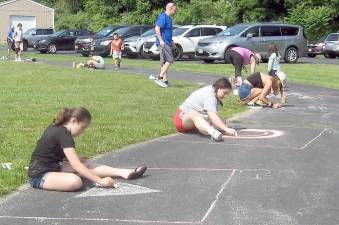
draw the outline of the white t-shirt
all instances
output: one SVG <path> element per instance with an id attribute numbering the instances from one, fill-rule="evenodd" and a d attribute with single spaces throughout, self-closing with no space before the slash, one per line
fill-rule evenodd
<path id="1" fill-rule="evenodd" d="M 17 41 L 18 42 L 23 40 L 23 30 L 18 28 L 16 28 L 13 35 L 14 39 L 14 41 Z"/>
<path id="2" fill-rule="evenodd" d="M 210 111 L 216 113 L 219 109 L 218 105 L 219 106 L 214 89 L 211 84 L 208 86 L 204 87 L 197 90 L 192 93 L 183 103 L 180 107 L 180 109 L 184 112 L 186 112 L 194 110 L 198 112 L 205 118 L 209 117 L 208 116 L 207 112 Z"/>

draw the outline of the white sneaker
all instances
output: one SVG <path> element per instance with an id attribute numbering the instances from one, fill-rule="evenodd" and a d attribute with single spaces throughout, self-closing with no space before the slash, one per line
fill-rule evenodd
<path id="1" fill-rule="evenodd" d="M 159 86 L 165 88 L 169 87 L 168 86 L 165 82 L 164 84 L 164 81 L 157 79 L 156 78 L 155 83 Z"/>
<path id="2" fill-rule="evenodd" d="M 217 130 L 215 130 L 211 136 L 212 140 L 217 141 L 215 142 L 219 142 L 223 140 L 223 138 L 222 133 Z"/>

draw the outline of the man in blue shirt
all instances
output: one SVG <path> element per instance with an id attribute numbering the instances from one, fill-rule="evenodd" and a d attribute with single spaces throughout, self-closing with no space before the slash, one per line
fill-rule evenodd
<path id="1" fill-rule="evenodd" d="M 176 11 L 176 6 L 172 3 L 168 3 L 166 6 L 166 11 L 160 14 L 157 19 L 155 28 L 156 36 L 156 45 L 158 46 L 159 50 L 160 57 L 161 71 L 158 77 L 155 81 L 159 86 L 164 87 L 168 87 L 168 83 L 167 76 L 169 67 L 172 62 L 173 64 L 173 57 L 172 48 L 175 47 L 173 43 L 172 37 L 173 25 L 171 17 L 175 15 Z"/>
<path id="2" fill-rule="evenodd" d="M 14 41 L 13 39 L 14 27 L 13 27 L 8 31 L 7 36 L 8 52 L 8 59 L 10 56 L 10 52 L 12 48 L 13 41 Z"/>

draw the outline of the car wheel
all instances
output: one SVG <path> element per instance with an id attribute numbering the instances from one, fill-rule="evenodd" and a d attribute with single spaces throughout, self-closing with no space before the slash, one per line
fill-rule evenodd
<path id="1" fill-rule="evenodd" d="M 176 45 L 175 49 L 174 47 L 173 50 L 173 54 L 174 60 L 179 60 L 183 55 L 183 51 L 181 46 L 180 45 Z"/>
<path id="2" fill-rule="evenodd" d="M 290 47 L 286 50 L 284 59 L 286 63 L 296 63 L 299 57 L 298 54 L 298 50 L 294 47 Z"/>
<path id="3" fill-rule="evenodd" d="M 215 60 L 211 59 L 206 59 L 202 61 L 206 62 L 204 63 L 210 63 L 208 64 L 213 63 L 214 63 Z"/>
<path id="4" fill-rule="evenodd" d="M 328 54 L 328 55 L 330 59 L 335 59 L 336 57 L 336 55 L 332 53 Z"/>
<path id="5" fill-rule="evenodd" d="M 133 58 L 131 59 L 137 58 L 138 55 L 134 53 L 128 53 L 126 54 L 127 58 Z"/>
<path id="6" fill-rule="evenodd" d="M 317 57 L 315 56 L 317 55 L 310 53 L 312 54 L 308 54 L 308 57 L 313 58 Z"/>
<path id="7" fill-rule="evenodd" d="M 89 57 L 89 53 L 80 53 L 83 54 L 81 55 L 85 57 Z"/>
<path id="8" fill-rule="evenodd" d="M 50 44 L 48 47 L 48 52 L 52 54 L 55 54 L 57 51 L 57 46 L 54 44 Z"/>
<path id="9" fill-rule="evenodd" d="M 27 51 L 28 47 L 28 45 L 27 41 L 24 41 L 23 44 L 23 51 Z"/>

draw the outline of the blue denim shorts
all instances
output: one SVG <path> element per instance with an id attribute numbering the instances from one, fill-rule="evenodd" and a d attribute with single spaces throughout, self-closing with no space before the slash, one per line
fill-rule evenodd
<path id="1" fill-rule="evenodd" d="M 239 88 L 239 91 L 238 91 L 241 102 L 242 101 L 246 100 L 251 94 L 251 92 L 252 86 L 248 84 L 243 82 Z"/>
<path id="2" fill-rule="evenodd" d="M 48 174 L 49 173 L 45 173 L 38 177 L 29 177 L 29 182 L 32 188 L 41 189 L 43 189 L 43 185 Z"/>

